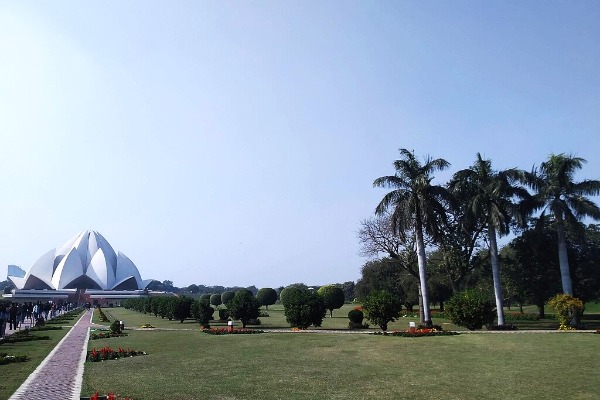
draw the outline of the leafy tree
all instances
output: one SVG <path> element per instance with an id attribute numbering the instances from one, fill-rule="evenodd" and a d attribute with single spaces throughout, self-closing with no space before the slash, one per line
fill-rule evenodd
<path id="1" fill-rule="evenodd" d="M 173 296 L 161 296 L 160 299 L 159 310 L 159 315 L 163 318 L 168 318 L 168 320 L 172 320 L 174 317 L 175 302 L 177 298 Z"/>
<path id="2" fill-rule="evenodd" d="M 189 292 L 193 294 L 195 294 L 199 293 L 200 289 L 198 285 L 195 284 L 191 284 L 185 289 Z"/>
<path id="3" fill-rule="evenodd" d="M 475 330 L 480 329 L 485 325 L 493 323 L 494 317 L 493 305 L 489 296 L 477 289 L 470 289 L 465 291 L 457 293 L 448 301 L 446 305 L 445 314 L 450 321 L 459 326 L 463 326 L 470 330 Z"/>
<path id="4" fill-rule="evenodd" d="M 244 328 L 245 328 L 249 320 L 258 318 L 259 314 L 260 303 L 259 303 L 250 290 L 244 289 L 240 289 L 235 294 L 232 300 L 227 305 L 229 314 L 233 319 L 241 321 Z"/>
<path id="5" fill-rule="evenodd" d="M 293 327 L 305 329 L 312 325 L 317 327 L 321 325 L 326 313 L 326 309 L 323 299 L 309 290 L 295 287 L 285 289 L 282 294 L 287 290 L 284 297 L 285 301 L 282 299 L 284 306 L 284 313 L 286 317 L 286 321 Z"/>
<path id="6" fill-rule="evenodd" d="M 405 149 L 400 149 L 400 159 L 394 162 L 395 175 L 377 178 L 372 185 L 376 187 L 387 187 L 395 189 L 385 195 L 375 210 L 377 215 L 383 215 L 391 208 L 392 229 L 395 233 L 413 230 L 416 242 L 421 293 L 423 306 L 421 316 L 423 324 L 432 325 L 430 310 L 430 302 L 428 294 L 425 245 L 424 235 L 428 235 L 435 240 L 439 239 L 442 227 L 446 224 L 446 216 L 444 203 L 453 202 L 449 193 L 444 187 L 431 184 L 433 172 L 443 170 L 451 166 L 446 160 L 426 158 L 424 164 L 420 163 L 412 152 Z"/>
<path id="7" fill-rule="evenodd" d="M 386 291 L 374 291 L 365 298 L 362 305 L 366 318 L 373 323 L 379 326 L 383 331 L 387 331 L 388 323 L 394 321 L 399 317 L 402 306 L 402 303 L 400 298 Z"/>
<path id="8" fill-rule="evenodd" d="M 216 307 L 220 306 L 222 303 L 222 299 L 220 294 L 212 294 L 209 299 L 210 306 L 211 305 L 212 305 Z"/>
<path id="9" fill-rule="evenodd" d="M 521 235 L 516 237 L 500 251 L 504 264 L 504 277 L 505 285 L 512 290 L 508 293 L 521 305 L 525 303 L 537 305 L 539 317 L 545 318 L 545 301 L 560 290 L 560 278 L 557 263 L 557 249 L 551 244 L 554 243 L 551 230 L 546 229 L 526 229 Z"/>
<path id="10" fill-rule="evenodd" d="M 174 297 L 173 318 L 179 320 L 182 324 L 191 314 L 191 307 L 193 299 L 185 296 L 179 297 Z"/>
<path id="11" fill-rule="evenodd" d="M 204 327 L 208 327 L 209 323 L 213 316 L 214 310 L 210 305 L 208 301 L 196 299 L 193 302 L 191 306 L 191 316 Z"/>
<path id="12" fill-rule="evenodd" d="M 262 288 L 258 290 L 256 297 L 260 304 L 268 309 L 268 306 L 271 305 L 275 304 L 277 300 L 277 293 L 274 289 L 270 288 Z"/>
<path id="13" fill-rule="evenodd" d="M 343 290 L 339 286 L 335 285 L 326 285 L 318 288 L 317 294 L 323 298 L 326 309 L 330 311 L 330 317 L 333 317 L 332 312 L 335 309 L 339 309 L 344 305 L 345 299 Z"/>
<path id="14" fill-rule="evenodd" d="M 527 191 L 514 183 L 524 174 L 516 169 L 497 171 L 492 169 L 491 160 L 484 160 L 478 152 L 476 162 L 469 168 L 456 172 L 450 184 L 452 190 L 459 193 L 466 191 L 473 194 L 467 201 L 467 216 L 473 221 L 484 221 L 488 234 L 489 251 L 491 262 L 498 321 L 498 325 L 504 325 L 503 300 L 497 244 L 497 235 L 507 235 L 510 231 L 511 212 L 515 205 L 510 200 L 515 196 L 528 197 Z"/>
<path id="15" fill-rule="evenodd" d="M 232 300 L 235 295 L 235 292 L 231 291 L 226 291 L 221 294 L 221 303 L 227 306 L 227 303 Z"/>
<path id="16" fill-rule="evenodd" d="M 558 254 L 563 294 L 573 295 L 573 290 L 568 258 L 565 226 L 577 227 L 576 222 L 586 217 L 596 220 L 600 220 L 600 208 L 586 196 L 596 196 L 600 194 L 600 180 L 586 180 L 579 182 L 574 182 L 574 175 L 577 170 L 581 169 L 586 160 L 581 158 L 563 154 L 551 154 L 548 160 L 541 163 L 539 169 L 535 169 L 527 175 L 527 184 L 536 192 L 532 201 L 524 203 L 525 208 L 530 211 L 543 210 L 539 218 L 542 225 L 547 214 L 551 215 L 557 232 L 558 244 Z"/>
<path id="17" fill-rule="evenodd" d="M 405 296 L 401 281 L 401 276 L 402 270 L 399 266 L 400 262 L 387 258 L 377 260 L 372 260 L 365 263 L 361 269 L 361 276 L 357 282 L 356 287 L 356 294 L 359 300 L 363 300 L 367 295 L 374 291 L 384 290 L 401 297 Z"/>
<path id="18" fill-rule="evenodd" d="M 295 286 L 290 286 L 283 289 L 280 293 L 280 300 L 282 304 L 285 307 L 288 302 L 288 300 L 297 294 L 303 291 L 308 291 L 308 289 L 306 288 L 302 288 Z"/>
<path id="19" fill-rule="evenodd" d="M 344 298 L 345 296 L 346 301 L 351 301 L 356 297 L 355 292 L 355 282 L 351 281 L 347 281 L 342 284 L 341 287 L 344 293 Z"/>

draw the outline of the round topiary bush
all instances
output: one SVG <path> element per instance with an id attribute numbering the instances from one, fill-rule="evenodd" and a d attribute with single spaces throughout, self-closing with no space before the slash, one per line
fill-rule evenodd
<path id="1" fill-rule="evenodd" d="M 445 304 L 445 315 L 454 324 L 465 327 L 470 330 L 476 330 L 480 329 L 484 326 L 492 324 L 495 316 L 494 311 L 494 306 L 491 300 L 490 296 L 479 290 L 475 289 L 472 289 L 457 293 Z"/>
<path id="2" fill-rule="evenodd" d="M 349 320 L 353 323 L 358 324 L 362 324 L 363 318 L 364 320 L 364 315 L 363 311 L 355 309 L 353 309 L 349 311 L 348 316 Z"/>
<path id="3" fill-rule="evenodd" d="M 301 292 L 302 294 L 302 289 L 299 288 L 294 286 L 289 286 L 291 287 L 286 288 L 281 291 L 279 296 L 281 302 L 284 306 L 285 308 L 287 303 L 288 304 L 291 299 L 297 297 Z"/>
<path id="4" fill-rule="evenodd" d="M 228 302 L 232 300 L 235 295 L 235 292 L 231 291 L 225 291 L 225 292 L 221 294 L 221 302 L 223 305 L 227 305 Z"/>

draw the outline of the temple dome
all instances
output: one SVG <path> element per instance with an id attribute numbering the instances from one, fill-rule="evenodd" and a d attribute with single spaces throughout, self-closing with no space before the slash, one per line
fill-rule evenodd
<path id="1" fill-rule="evenodd" d="M 67 242 L 57 251 L 53 249 L 40 257 L 23 277 L 17 274 L 8 276 L 18 289 L 85 289 L 108 290 L 137 290 L 144 289 L 153 280 L 142 280 L 139 271 L 133 262 L 121 252 L 116 253 L 106 239 L 99 232 L 85 230 Z"/>

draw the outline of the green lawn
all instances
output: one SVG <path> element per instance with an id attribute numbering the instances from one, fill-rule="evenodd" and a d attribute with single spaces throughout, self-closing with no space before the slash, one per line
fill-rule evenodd
<path id="1" fill-rule="evenodd" d="M 109 318 L 123 320 L 126 327 L 139 327 L 147 323 L 159 328 L 176 329 L 186 330 L 199 328 L 198 324 L 190 320 L 186 320 L 183 324 L 178 321 L 171 321 L 149 314 L 144 314 L 121 308 L 102 308 Z M 261 325 L 252 327 L 266 329 L 290 329 L 289 325 L 286 321 L 282 305 L 269 306 L 268 317 L 260 317 Z M 515 313 L 519 310 L 512 307 L 512 310 L 506 310 L 508 323 L 514 324 L 521 329 L 543 329 L 556 330 L 560 324 L 551 315 L 552 310 L 547 310 L 547 318 L 539 321 L 514 321 L 509 318 L 509 313 Z M 327 315 L 323 322 L 322 327 L 315 329 L 320 330 L 340 329 L 347 330 L 348 326 L 347 313 L 355 306 L 351 305 L 345 305 L 340 309 L 334 310 L 332 319 Z M 587 305 L 582 322 L 587 325 L 589 329 L 600 329 L 600 307 L 593 303 Z M 388 330 L 407 330 L 410 321 L 419 322 L 419 317 L 405 317 L 389 324 Z M 433 322 L 440 325 L 446 330 L 464 331 L 465 328 L 456 326 L 447 320 L 433 317 Z M 226 323 L 211 322 L 212 327 L 226 326 Z M 378 327 L 371 324 L 369 331 L 379 331 Z M 535 307 L 529 307 L 524 311 L 535 313 Z M 101 323 L 96 312 L 93 321 L 97 323 Z M 217 317 L 219 313 L 215 312 L 213 316 Z M 596 310 L 597 314 L 593 314 Z"/>
<path id="2" fill-rule="evenodd" d="M 127 337 L 90 341 L 90 347 L 119 346 L 147 351 L 149 355 L 98 363 L 86 363 L 82 395 L 89 395 L 98 389 L 102 394 L 111 391 L 138 399 L 339 399 L 385 398 L 402 399 L 431 398 L 456 399 L 553 399 L 560 397 L 579 399 L 594 399 L 600 397 L 600 355 L 597 351 L 600 335 L 585 333 L 538 334 L 526 333 L 485 335 L 469 334 L 445 337 L 406 338 L 340 334 L 306 334 L 300 333 L 247 335 L 211 336 L 197 331 L 130 331 Z"/>
<path id="3" fill-rule="evenodd" d="M 79 315 L 76 319 L 62 324 L 65 328 L 61 330 L 55 330 L 31 332 L 38 336 L 50 336 L 49 340 L 30 341 L 30 342 L 7 343 L 0 346 L 0 352 L 9 354 L 10 355 L 25 354 L 29 356 L 30 360 L 26 362 L 0 365 L 0 399 L 8 399 L 37 367 L 50 352 L 66 334 L 69 330 L 68 326 L 72 326 L 79 319 Z"/>

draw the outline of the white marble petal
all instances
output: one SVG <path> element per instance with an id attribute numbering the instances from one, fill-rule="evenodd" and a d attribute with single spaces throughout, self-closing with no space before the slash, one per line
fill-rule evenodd
<path id="1" fill-rule="evenodd" d="M 51 289 L 56 289 L 56 286 L 53 285 L 52 280 L 54 268 L 55 249 L 52 249 L 40 257 L 29 270 L 25 276 L 24 280 L 25 280 L 23 288 L 26 289 L 36 289 L 39 287 L 29 287 L 34 285 L 34 280 L 29 280 L 30 276 L 34 276 L 38 279 L 47 284 Z M 31 284 L 28 284 L 28 281 L 31 281 Z"/>
<path id="2" fill-rule="evenodd" d="M 98 244 L 98 247 L 102 249 L 108 265 L 112 268 L 114 274 L 116 274 L 117 264 L 117 256 L 113 248 L 108 242 L 100 233 L 93 231 L 96 240 Z"/>
<path id="3" fill-rule="evenodd" d="M 81 259 L 78 252 L 75 248 L 72 248 L 62 260 L 57 267 L 52 278 L 52 285 L 57 289 L 63 289 L 72 281 L 84 274 Z"/>
<path id="4" fill-rule="evenodd" d="M 87 275 L 98 283 L 100 287 L 104 290 L 111 288 L 114 283 L 114 276 L 111 268 L 107 264 L 107 260 L 106 260 L 102 249 L 98 249 L 95 254 L 91 261 L 87 271 Z"/>
<path id="5" fill-rule="evenodd" d="M 139 288 L 141 288 L 142 281 L 139 272 L 137 268 L 131 260 L 123 253 L 119 251 L 117 259 L 117 267 L 116 282 L 120 282 L 129 277 L 132 276 L 135 278 Z"/>
<path id="6" fill-rule="evenodd" d="M 88 265 L 91 258 L 88 258 L 88 248 L 90 232 L 86 230 L 86 231 L 82 232 L 74 243 L 73 246 L 77 251 L 80 257 L 83 268 L 83 272 L 85 273 Z"/>

